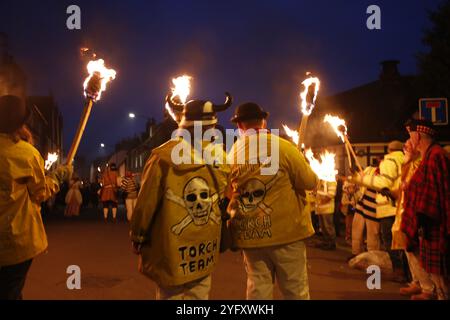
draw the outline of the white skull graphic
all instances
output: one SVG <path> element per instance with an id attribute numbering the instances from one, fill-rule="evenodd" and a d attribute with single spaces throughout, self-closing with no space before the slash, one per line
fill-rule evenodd
<path id="1" fill-rule="evenodd" d="M 211 211 L 212 205 L 212 200 L 209 187 L 207 183 L 203 178 L 199 177 L 195 177 L 188 182 L 184 188 L 183 197 L 184 202 L 185 206 L 195 225 L 199 226 L 208 223 Z"/>
<path id="2" fill-rule="evenodd" d="M 245 212 L 254 211 L 258 206 L 264 199 L 266 192 L 266 187 L 263 182 L 255 178 L 249 180 L 244 186 L 240 193 L 241 202 L 243 206 Z"/>

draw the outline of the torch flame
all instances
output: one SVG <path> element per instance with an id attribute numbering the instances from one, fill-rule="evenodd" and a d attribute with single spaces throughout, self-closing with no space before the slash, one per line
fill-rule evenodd
<path id="1" fill-rule="evenodd" d="M 283 124 L 283 128 L 286 134 L 291 138 L 293 142 L 297 145 L 299 144 L 299 135 L 298 131 L 290 129 L 288 126 Z"/>
<path id="2" fill-rule="evenodd" d="M 331 114 L 327 114 L 324 118 L 324 122 L 328 122 L 332 127 L 335 132 L 340 139 L 345 143 L 345 141 L 344 134 L 346 137 L 347 133 L 347 127 L 345 121 L 345 120 L 338 118 L 340 117 L 329 115 Z"/>
<path id="3" fill-rule="evenodd" d="M 85 80 L 83 85 L 86 97 L 86 90 L 89 82 L 95 73 L 98 73 L 100 80 L 100 89 L 95 100 L 100 100 L 101 94 L 106 88 L 106 84 L 110 81 L 115 79 L 116 75 L 116 71 L 112 69 L 109 69 L 105 67 L 103 58 L 97 60 L 93 60 L 88 63 L 87 68 L 89 75 Z"/>
<path id="4" fill-rule="evenodd" d="M 174 87 L 171 88 L 172 92 L 172 99 L 177 96 L 180 101 L 180 103 L 185 104 L 188 96 L 190 95 L 191 85 L 191 81 L 192 77 L 188 75 L 183 75 L 176 78 L 173 78 L 172 81 Z M 166 103 L 165 107 L 168 112 L 172 118 L 173 118 L 176 122 L 178 117 L 177 116 L 167 103 Z"/>
<path id="5" fill-rule="evenodd" d="M 317 77 L 312 77 L 308 71 L 309 78 L 305 79 L 302 83 L 303 87 L 304 85 L 304 90 L 300 93 L 301 103 L 301 110 L 303 114 L 309 116 L 312 112 L 314 108 L 317 95 L 318 91 L 319 91 L 320 81 Z M 315 84 L 314 95 L 311 102 L 310 100 L 308 103 L 307 99 L 309 88 L 312 84 Z"/>
<path id="6" fill-rule="evenodd" d="M 191 82 L 192 77 L 187 75 L 183 75 L 176 78 L 172 79 L 172 82 L 174 86 L 172 90 L 173 97 L 178 96 L 182 104 L 185 104 L 188 97 L 190 93 L 191 85 L 190 80 Z"/>
<path id="7" fill-rule="evenodd" d="M 45 170 L 49 170 L 52 166 L 58 159 L 58 154 L 56 153 L 48 153 L 47 158 L 45 161 L 45 166 L 44 164 Z"/>
<path id="8" fill-rule="evenodd" d="M 316 159 L 311 149 L 307 149 L 305 155 L 308 160 L 309 160 L 312 170 L 316 173 L 320 180 L 331 182 L 336 182 L 336 176 L 338 172 L 335 168 L 335 154 L 325 150 L 325 153 L 320 155 L 321 160 Z"/>

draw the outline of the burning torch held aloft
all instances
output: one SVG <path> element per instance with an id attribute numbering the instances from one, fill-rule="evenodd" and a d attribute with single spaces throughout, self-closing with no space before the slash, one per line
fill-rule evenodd
<path id="1" fill-rule="evenodd" d="M 84 131 L 92 109 L 93 103 L 100 100 L 102 92 L 106 89 L 106 84 L 111 80 L 115 79 L 116 71 L 105 67 L 103 58 L 96 60 L 92 60 L 88 63 L 87 68 L 89 75 L 85 80 L 83 86 L 86 99 L 82 116 L 80 120 L 78 128 L 74 138 L 66 160 L 66 164 L 71 164 L 77 151 Z"/>
<path id="2" fill-rule="evenodd" d="M 324 122 L 329 123 L 337 135 L 342 141 L 345 145 L 346 151 L 348 157 L 350 169 L 352 166 L 351 157 L 352 155 L 354 159 L 360 173 L 362 175 L 363 171 L 352 146 L 348 138 L 347 131 L 347 127 L 344 119 L 328 114 L 324 117 Z"/>

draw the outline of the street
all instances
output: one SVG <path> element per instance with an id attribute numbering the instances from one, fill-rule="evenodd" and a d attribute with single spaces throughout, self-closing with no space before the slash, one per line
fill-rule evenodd
<path id="1" fill-rule="evenodd" d="M 48 253 L 37 257 L 33 263 L 24 290 L 24 299 L 155 299 L 155 284 L 137 271 L 137 257 L 132 253 L 128 233 L 128 224 L 123 221 L 123 208 L 119 212 L 119 221 L 115 224 L 111 222 L 106 225 L 101 219 L 101 214 L 93 212 L 76 219 L 49 219 L 46 223 L 49 244 Z M 367 275 L 362 271 L 350 269 L 345 260 L 350 254 L 349 248 L 339 245 L 337 251 L 323 251 L 308 246 L 308 263 L 311 299 L 402 299 L 398 292 L 401 285 L 382 278 L 381 290 L 369 290 L 366 286 Z M 245 299 L 246 277 L 240 253 L 229 251 L 221 255 L 221 259 L 212 279 L 211 299 L 221 299 L 232 300 Z M 66 281 L 69 276 L 65 271 L 69 265 L 78 265 L 81 270 L 81 290 L 67 290 Z M 275 290 L 275 299 L 281 299 L 280 292 Z"/>

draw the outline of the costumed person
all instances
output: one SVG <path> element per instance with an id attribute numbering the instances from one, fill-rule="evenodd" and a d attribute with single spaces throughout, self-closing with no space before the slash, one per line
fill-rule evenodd
<path id="1" fill-rule="evenodd" d="M 24 125 L 30 113 L 25 104 L 25 99 L 21 96 L 5 95 L 0 97 L 0 236 L 0 300 L 11 300 L 22 299 L 22 292 L 26 279 L 27 274 L 34 258 L 47 250 L 48 243 L 41 215 L 41 204 L 59 191 L 59 185 L 71 176 L 72 166 L 59 166 L 53 171 L 46 174 L 44 170 L 44 161 L 38 150 L 33 147 L 31 135 Z"/>
<path id="2" fill-rule="evenodd" d="M 66 207 L 64 215 L 67 217 L 79 216 L 80 211 L 80 207 L 83 201 L 81 191 L 80 193 L 81 182 L 79 178 L 72 178 L 69 184 L 69 190 L 66 195 L 65 201 L 66 203 Z"/>
<path id="3" fill-rule="evenodd" d="M 314 230 L 319 230 L 319 223 L 316 215 L 315 212 L 316 194 L 314 190 L 308 191 L 310 190 L 306 191 L 305 204 L 304 210 L 310 214 Z"/>
<path id="4" fill-rule="evenodd" d="M 404 250 L 407 260 L 412 280 L 407 287 L 400 288 L 400 294 L 406 296 L 411 296 L 423 293 L 432 295 L 434 292 L 434 285 L 427 273 L 420 264 L 420 260 L 417 253 L 407 251 L 407 239 L 405 235 L 401 230 L 402 217 L 404 210 L 404 205 L 405 191 L 411 178 L 419 166 L 421 160 L 420 153 L 414 150 L 410 139 L 408 139 L 404 146 L 405 161 L 402 167 L 402 180 L 395 221 L 392 230 L 393 237 L 392 242 L 392 249 L 397 250 Z"/>
<path id="5" fill-rule="evenodd" d="M 336 232 L 334 220 L 335 204 L 335 200 L 337 189 L 337 182 L 326 181 L 320 180 L 319 185 L 317 186 L 315 206 L 315 212 L 319 219 L 319 223 L 320 229 L 322 233 L 322 241 L 315 246 L 319 248 L 325 250 L 336 250 Z"/>
<path id="6" fill-rule="evenodd" d="M 379 174 L 363 176 L 358 174 L 354 175 L 352 182 L 363 185 L 367 187 L 378 191 L 375 198 L 376 202 L 376 216 L 380 224 L 381 248 L 388 253 L 392 262 L 394 274 L 394 280 L 403 281 L 405 278 L 403 259 L 403 251 L 399 250 L 392 250 L 392 227 L 394 223 L 397 209 L 396 198 L 400 188 L 401 178 L 401 170 L 404 160 L 403 147 L 403 143 L 399 141 L 393 141 L 388 144 L 388 152 L 379 165 Z"/>
<path id="7" fill-rule="evenodd" d="M 172 108 L 183 112 L 178 131 L 174 132 L 173 139 L 153 150 L 143 172 L 141 187 L 131 222 L 131 238 L 135 252 L 139 255 L 139 270 L 155 282 L 157 286 L 156 298 L 160 300 L 173 299 L 208 299 L 211 285 L 211 274 L 218 264 L 222 222 L 222 213 L 218 205 L 224 198 L 224 193 L 228 179 L 229 169 L 225 163 L 226 157 L 221 139 L 210 141 L 218 133 L 214 128 L 217 121 L 216 112 L 226 110 L 232 103 L 232 97 L 228 94 L 224 105 L 216 105 L 209 101 L 191 100 L 184 105 L 174 102 L 169 94 L 166 100 Z"/>
<path id="8" fill-rule="evenodd" d="M 228 154 L 228 162 L 231 166 L 230 183 L 232 190 L 232 196 L 229 206 L 231 233 L 234 247 L 242 249 L 247 276 L 247 299 L 272 299 L 275 278 L 285 299 L 310 299 L 308 280 L 305 239 L 314 234 L 310 213 L 305 208 L 305 191 L 314 189 L 319 180 L 300 151 L 291 142 L 272 134 L 266 129 L 268 113 L 262 110 L 260 106 L 252 102 L 239 105 L 231 121 L 235 123 L 242 134 L 235 143 Z M 250 154 L 249 150 L 254 150 L 256 154 Z"/>
<path id="9" fill-rule="evenodd" d="M 113 222 L 117 222 L 118 195 L 117 197 L 118 185 L 118 178 L 117 171 L 115 163 L 110 163 L 103 174 L 101 179 L 101 183 L 102 187 L 100 193 L 100 199 L 102 203 L 103 207 L 104 220 L 107 222 L 110 208 L 112 209 L 112 214 Z"/>
<path id="10" fill-rule="evenodd" d="M 138 192 L 138 186 L 136 182 L 132 172 L 130 171 L 126 171 L 125 177 L 122 179 L 121 188 L 125 193 L 125 200 L 127 215 L 127 220 L 130 221 L 133 214 L 134 209 L 136 205 L 137 198 Z"/>
<path id="11" fill-rule="evenodd" d="M 380 227 L 379 222 L 376 216 L 377 203 L 376 202 L 376 190 L 361 185 L 360 190 L 362 198 L 358 200 L 352 224 L 352 255 L 347 259 L 350 260 L 364 251 L 364 229 L 366 229 L 367 251 L 373 251 L 380 250 L 380 240 L 379 233 Z M 371 177 L 378 173 L 378 167 L 369 166 L 364 169 L 364 177 Z M 348 179 L 353 183 L 352 179 Z"/>
<path id="12" fill-rule="evenodd" d="M 404 208 L 401 225 L 401 230 L 405 233 L 407 240 L 407 252 L 419 252 L 420 264 L 428 274 L 429 279 L 433 282 L 435 289 L 433 293 L 425 292 L 411 296 L 415 300 L 425 300 L 436 299 L 449 300 L 448 284 L 450 272 L 450 249 L 449 245 L 450 225 L 450 178 L 449 174 L 450 163 L 445 151 L 436 142 L 437 130 L 430 121 L 413 119 L 407 123 L 406 127 L 409 133 L 413 150 L 420 153 L 422 160 L 419 166 L 410 180 L 405 191 Z"/>
<path id="13" fill-rule="evenodd" d="M 343 191 L 341 201 L 340 209 L 342 213 L 345 217 L 345 240 L 347 244 L 351 246 L 352 225 L 355 212 L 356 208 L 357 201 L 359 197 L 358 192 L 358 188 L 355 184 L 345 181 L 343 185 Z"/>

